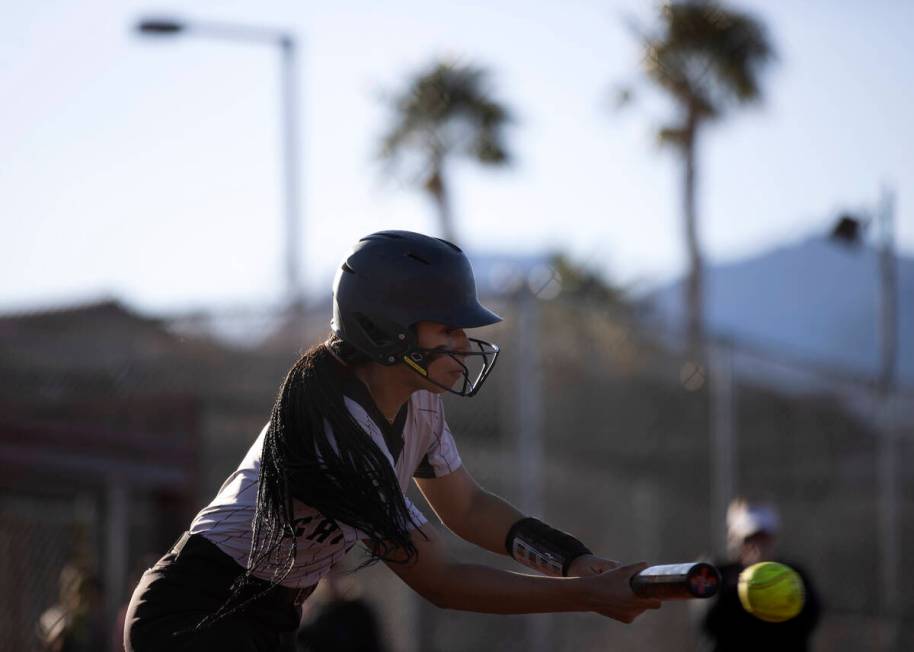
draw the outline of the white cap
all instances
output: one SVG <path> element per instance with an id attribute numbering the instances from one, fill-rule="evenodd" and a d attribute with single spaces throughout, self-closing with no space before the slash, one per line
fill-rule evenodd
<path id="1" fill-rule="evenodd" d="M 755 534 L 762 532 L 770 534 L 777 534 L 780 527 L 780 518 L 775 506 L 763 504 L 751 504 L 743 499 L 736 499 L 730 504 L 727 514 L 727 520 L 728 534 L 731 541 L 741 541 Z"/>

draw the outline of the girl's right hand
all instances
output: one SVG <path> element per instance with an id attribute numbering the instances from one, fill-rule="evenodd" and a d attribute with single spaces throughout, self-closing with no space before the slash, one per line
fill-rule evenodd
<path id="1" fill-rule="evenodd" d="M 650 598 L 640 598 L 633 593 L 630 584 L 631 577 L 647 567 L 645 562 L 637 563 L 619 567 L 600 574 L 579 579 L 584 584 L 591 610 L 624 623 L 631 623 L 646 610 L 660 608 L 662 604 L 661 600 Z"/>

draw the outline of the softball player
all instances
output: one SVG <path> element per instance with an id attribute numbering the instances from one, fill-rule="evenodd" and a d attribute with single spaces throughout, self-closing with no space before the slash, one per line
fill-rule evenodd
<path id="1" fill-rule="evenodd" d="M 360 239 L 334 278 L 332 332 L 328 340 L 305 352 L 288 373 L 266 425 L 235 472 L 230 475 L 212 502 L 199 512 L 179 542 L 140 580 L 128 608 L 125 644 L 127 652 L 168 649 L 283 650 L 299 624 L 300 605 L 321 578 L 358 542 L 368 549 L 368 563 L 381 559 L 413 589 L 439 607 L 489 613 L 596 611 L 626 623 L 660 602 L 634 596 L 627 582 L 644 564 L 621 567 L 617 562 L 595 556 L 577 539 L 521 512 L 502 499 L 482 489 L 463 466 L 443 411 L 441 393 L 473 396 L 480 391 L 499 353 L 495 344 L 468 337 L 464 330 L 500 322 L 500 317 L 478 303 L 472 268 L 460 248 L 443 240 L 405 231 L 384 231 Z M 542 574 L 520 574 L 454 560 L 447 555 L 442 537 L 404 494 L 413 478 L 441 521 L 459 536 L 492 552 L 509 555 Z"/>

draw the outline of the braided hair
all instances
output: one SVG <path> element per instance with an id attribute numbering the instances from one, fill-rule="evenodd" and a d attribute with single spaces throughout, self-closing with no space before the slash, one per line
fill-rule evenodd
<path id="1" fill-rule="evenodd" d="M 207 616 L 191 629 L 198 630 L 240 610 L 282 582 L 293 569 L 296 555 L 293 499 L 298 500 L 320 512 L 324 518 L 353 527 L 366 535 L 369 555 L 358 568 L 380 561 L 409 563 L 419 554 L 411 539 L 410 526 L 418 527 L 406 504 L 404 496 L 389 460 L 349 411 L 344 402 L 343 386 L 353 367 L 370 362 L 369 358 L 332 334 L 328 340 L 307 350 L 288 372 L 273 406 L 262 449 L 259 481 L 250 551 L 246 570 L 234 582 L 230 598 L 214 613 Z M 249 584 L 258 584 L 255 572 L 265 568 L 274 568 L 267 587 L 244 600 L 240 598 Z"/>
<path id="2" fill-rule="evenodd" d="M 389 460 L 352 415 L 344 403 L 343 384 L 352 366 L 368 362 L 368 358 L 334 335 L 328 341 L 313 347 L 303 354 L 288 373 L 273 407 L 269 426 L 264 440 L 248 573 L 274 560 L 281 545 L 286 538 L 294 559 L 294 535 L 292 499 L 296 499 L 319 511 L 326 518 L 353 527 L 367 536 L 370 555 L 365 565 L 381 560 L 390 561 L 395 551 L 405 556 L 405 561 L 411 561 L 418 554 L 410 536 L 410 526 L 415 524 Z"/>

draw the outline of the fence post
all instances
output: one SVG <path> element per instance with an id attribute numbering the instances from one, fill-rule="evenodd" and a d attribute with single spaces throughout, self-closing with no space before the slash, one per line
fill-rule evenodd
<path id="1" fill-rule="evenodd" d="M 734 495 L 737 484 L 737 473 L 738 455 L 735 428 L 735 415 L 732 360 L 733 354 L 730 344 L 717 344 L 709 347 L 710 370 L 710 393 L 711 465 L 711 495 L 710 526 L 712 549 L 721 557 L 727 553 L 727 539 L 726 516 L 728 506 Z"/>
<path id="2" fill-rule="evenodd" d="M 894 398 L 892 394 L 880 393 L 877 401 L 880 417 L 877 421 L 878 434 L 877 451 L 877 468 L 879 541 L 880 583 L 881 649 L 890 652 L 899 651 L 899 586 L 898 581 L 899 565 L 898 498 L 898 470 L 897 459 L 898 451 L 894 407 Z"/>
<path id="3" fill-rule="evenodd" d="M 542 492 L 544 468 L 543 459 L 544 438 L 543 434 L 543 401 L 541 355 L 539 338 L 540 322 L 540 312 L 539 299 L 524 286 L 517 294 L 517 327 L 515 344 L 517 349 L 514 384 L 517 410 L 515 444 L 519 507 L 525 514 L 542 516 L 544 507 Z M 549 616 L 544 615 L 530 615 L 525 618 L 526 634 L 526 644 L 523 649 L 529 652 L 543 652 L 549 648 L 550 628 Z"/>
<path id="4" fill-rule="evenodd" d="M 123 594 L 127 578 L 128 567 L 129 491 L 123 478 L 113 476 L 107 481 L 105 500 L 105 520 L 104 531 L 105 535 L 103 573 L 105 592 L 105 610 L 107 622 L 113 622 L 124 597 Z"/>

